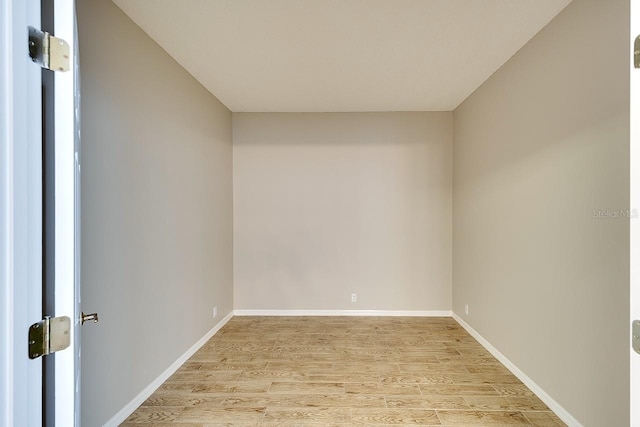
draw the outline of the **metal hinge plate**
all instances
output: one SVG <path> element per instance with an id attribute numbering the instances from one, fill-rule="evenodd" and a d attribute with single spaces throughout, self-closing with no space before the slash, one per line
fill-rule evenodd
<path id="1" fill-rule="evenodd" d="M 638 69 L 639 67 L 640 69 L 640 36 L 639 36 L 635 38 L 634 47 L 634 68 Z"/>
<path id="2" fill-rule="evenodd" d="M 632 346 L 635 351 L 640 354 L 640 320 L 634 320 L 632 323 Z"/>
<path id="3" fill-rule="evenodd" d="M 41 321 L 32 325 L 29 329 L 29 358 L 33 359 L 66 349 L 70 344 L 70 318 L 65 316 L 51 318 L 47 317 Z"/>
<path id="4" fill-rule="evenodd" d="M 33 27 L 29 27 L 29 40 L 28 47 L 29 55 L 33 62 L 40 64 L 42 68 L 57 71 L 69 71 L 70 58 L 70 49 L 68 43 L 64 40 L 53 36 L 46 32 L 38 30 Z"/>

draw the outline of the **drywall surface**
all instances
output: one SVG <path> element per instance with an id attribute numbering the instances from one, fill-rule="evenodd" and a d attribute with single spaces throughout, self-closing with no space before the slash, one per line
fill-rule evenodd
<path id="1" fill-rule="evenodd" d="M 359 310 L 451 310 L 451 163 L 452 117 L 450 113 L 233 113 L 234 163 L 234 308 L 241 309 Z M 357 293 L 357 302 L 351 303 L 351 293 Z"/>
<path id="2" fill-rule="evenodd" d="M 453 310 L 497 348 L 585 426 L 629 425 L 628 310 L 629 286 L 629 36 L 629 1 L 575 0 L 454 112 L 453 245 Z M 464 315 L 464 305 L 469 304 L 469 315 Z"/>
<path id="3" fill-rule="evenodd" d="M 84 0 L 77 3 L 82 81 L 82 306 L 85 312 L 99 312 L 100 323 L 85 325 L 83 329 L 82 372 L 82 426 L 101 426 L 232 310 L 232 174 L 231 113 L 188 74 L 110 1 Z M 218 318 L 213 320 L 213 306 L 218 306 Z"/>

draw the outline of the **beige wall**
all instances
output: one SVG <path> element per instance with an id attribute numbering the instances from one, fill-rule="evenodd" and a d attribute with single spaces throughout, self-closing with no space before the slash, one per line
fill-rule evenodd
<path id="1" fill-rule="evenodd" d="M 628 382 L 629 223 L 625 218 L 605 219 L 597 211 L 629 209 L 628 35 L 629 4 L 627 0 L 574 0 L 561 14 L 475 92 L 454 112 L 453 310 L 495 346 L 585 426 L 623 426 L 629 423 Z M 464 304 L 469 304 L 470 315 L 464 316 Z"/>
<path id="2" fill-rule="evenodd" d="M 453 269 L 453 309 L 586 426 L 628 425 L 628 220 L 607 219 L 594 213 L 628 208 L 628 1 L 576 0 L 453 113 L 233 114 L 233 202 L 232 198 L 232 114 L 197 83 L 109 1 L 85 0 L 78 3 L 82 71 L 83 113 L 82 251 L 83 310 L 100 312 L 101 323 L 83 328 L 83 426 L 101 426 L 232 309 L 451 310 Z M 216 304 L 220 314 L 215 321 L 210 312 Z M 358 293 L 358 303 L 350 303 L 350 293 Z"/>
<path id="3" fill-rule="evenodd" d="M 451 310 L 451 169 L 452 113 L 339 113 L 325 114 L 233 113 L 234 154 L 234 305 L 236 309 L 369 310 Z M 358 303 L 350 303 L 351 293 L 358 293 Z"/>
<path id="4" fill-rule="evenodd" d="M 101 426 L 128 403 L 232 309 L 232 178 L 231 113 L 181 68 L 110 1 L 83 0 L 77 2 L 82 76 L 82 252 L 83 308 L 85 312 L 99 311 L 100 323 L 83 327 L 82 374 L 82 426 Z M 212 316 L 212 308 L 217 305 L 219 314 L 215 321 Z"/>

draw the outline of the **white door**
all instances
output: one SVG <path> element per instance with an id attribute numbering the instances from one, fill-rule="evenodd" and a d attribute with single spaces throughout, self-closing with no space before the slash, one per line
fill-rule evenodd
<path id="1" fill-rule="evenodd" d="M 76 214 L 79 206 L 79 103 L 78 71 L 78 61 L 75 22 L 75 6 L 73 0 L 54 0 L 54 35 L 68 42 L 72 55 L 69 72 L 55 72 L 54 108 L 55 122 L 55 239 L 55 316 L 68 316 L 72 319 L 71 326 L 71 344 L 69 349 L 55 354 L 55 423 L 46 423 L 55 426 L 80 426 L 80 339 L 81 313 L 79 307 L 80 299 L 79 252 L 79 226 L 80 216 Z"/>
<path id="2" fill-rule="evenodd" d="M 635 209 L 640 209 L 640 69 L 635 69 L 633 54 L 631 58 L 630 85 L 630 208 Z M 640 219 L 630 219 L 630 313 L 630 326 L 635 319 L 640 320 Z M 631 426 L 640 427 L 640 355 L 630 346 L 631 371 L 630 380 L 631 404 Z M 631 0 L 631 44 L 633 48 L 636 37 L 640 35 L 640 0 Z"/>
<path id="3" fill-rule="evenodd" d="M 41 0 L 0 0 L 0 426 L 41 426 L 43 421 L 43 358 L 29 359 L 27 333 L 30 325 L 39 321 L 46 315 L 71 317 L 71 347 L 54 355 L 54 400 L 45 394 L 44 403 L 47 415 L 53 407 L 56 415 L 44 418 L 47 425 L 66 426 L 79 425 L 79 334 L 77 329 L 80 324 L 79 299 L 79 216 L 75 214 L 79 202 L 78 125 L 75 102 L 77 92 L 77 56 L 73 57 L 70 72 L 55 74 L 54 112 L 55 116 L 55 177 L 55 231 L 55 280 L 45 286 L 52 286 L 56 304 L 43 312 L 43 196 L 43 183 L 42 73 L 51 73 L 30 60 L 28 53 L 28 27 L 41 28 Z M 55 0 L 53 34 L 69 43 L 73 53 L 76 39 L 74 29 L 75 14 L 73 0 Z"/>

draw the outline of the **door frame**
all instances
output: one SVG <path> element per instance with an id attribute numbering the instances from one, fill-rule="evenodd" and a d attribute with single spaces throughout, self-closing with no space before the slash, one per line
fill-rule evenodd
<path id="1" fill-rule="evenodd" d="M 28 354 L 27 332 L 30 325 L 42 319 L 42 178 L 41 151 L 42 135 L 41 126 L 32 126 L 33 121 L 41 122 L 41 68 L 29 60 L 27 52 L 28 26 L 40 27 L 40 0 L 0 0 L 0 230 L 0 348 L 9 350 L 0 352 L 0 425 L 39 426 L 42 422 L 42 363 L 41 359 L 29 360 Z"/>
<path id="2" fill-rule="evenodd" d="M 640 208 L 640 69 L 635 69 L 633 52 L 635 39 L 640 33 L 640 0 L 630 0 L 630 146 L 630 207 L 633 212 Z M 630 223 L 630 303 L 629 338 L 631 338 L 631 322 L 635 319 L 640 319 L 640 221 L 631 216 Z M 640 427 L 640 355 L 633 350 L 629 340 L 630 362 L 630 426 Z"/>
<path id="3" fill-rule="evenodd" d="M 72 61 L 70 73 L 55 73 L 56 147 L 55 236 L 55 289 L 56 299 L 54 312 L 43 313 L 43 263 L 42 68 L 28 57 L 28 27 L 41 28 L 41 0 L 0 0 L 0 349 L 0 417 L 0 425 L 42 426 L 45 422 L 61 426 L 80 425 L 79 388 L 79 314 L 79 279 L 76 222 L 77 184 L 76 157 L 77 137 L 75 119 L 77 112 L 74 103 L 77 63 Z M 43 319 L 43 314 L 54 316 L 66 315 L 72 318 L 70 348 L 55 354 L 55 420 L 45 420 L 43 413 L 43 382 L 42 358 L 29 360 L 27 334 L 30 325 Z M 54 6 L 55 23 L 54 34 L 68 42 L 73 52 L 76 40 L 74 27 L 75 7 L 73 0 L 56 0 Z"/>

